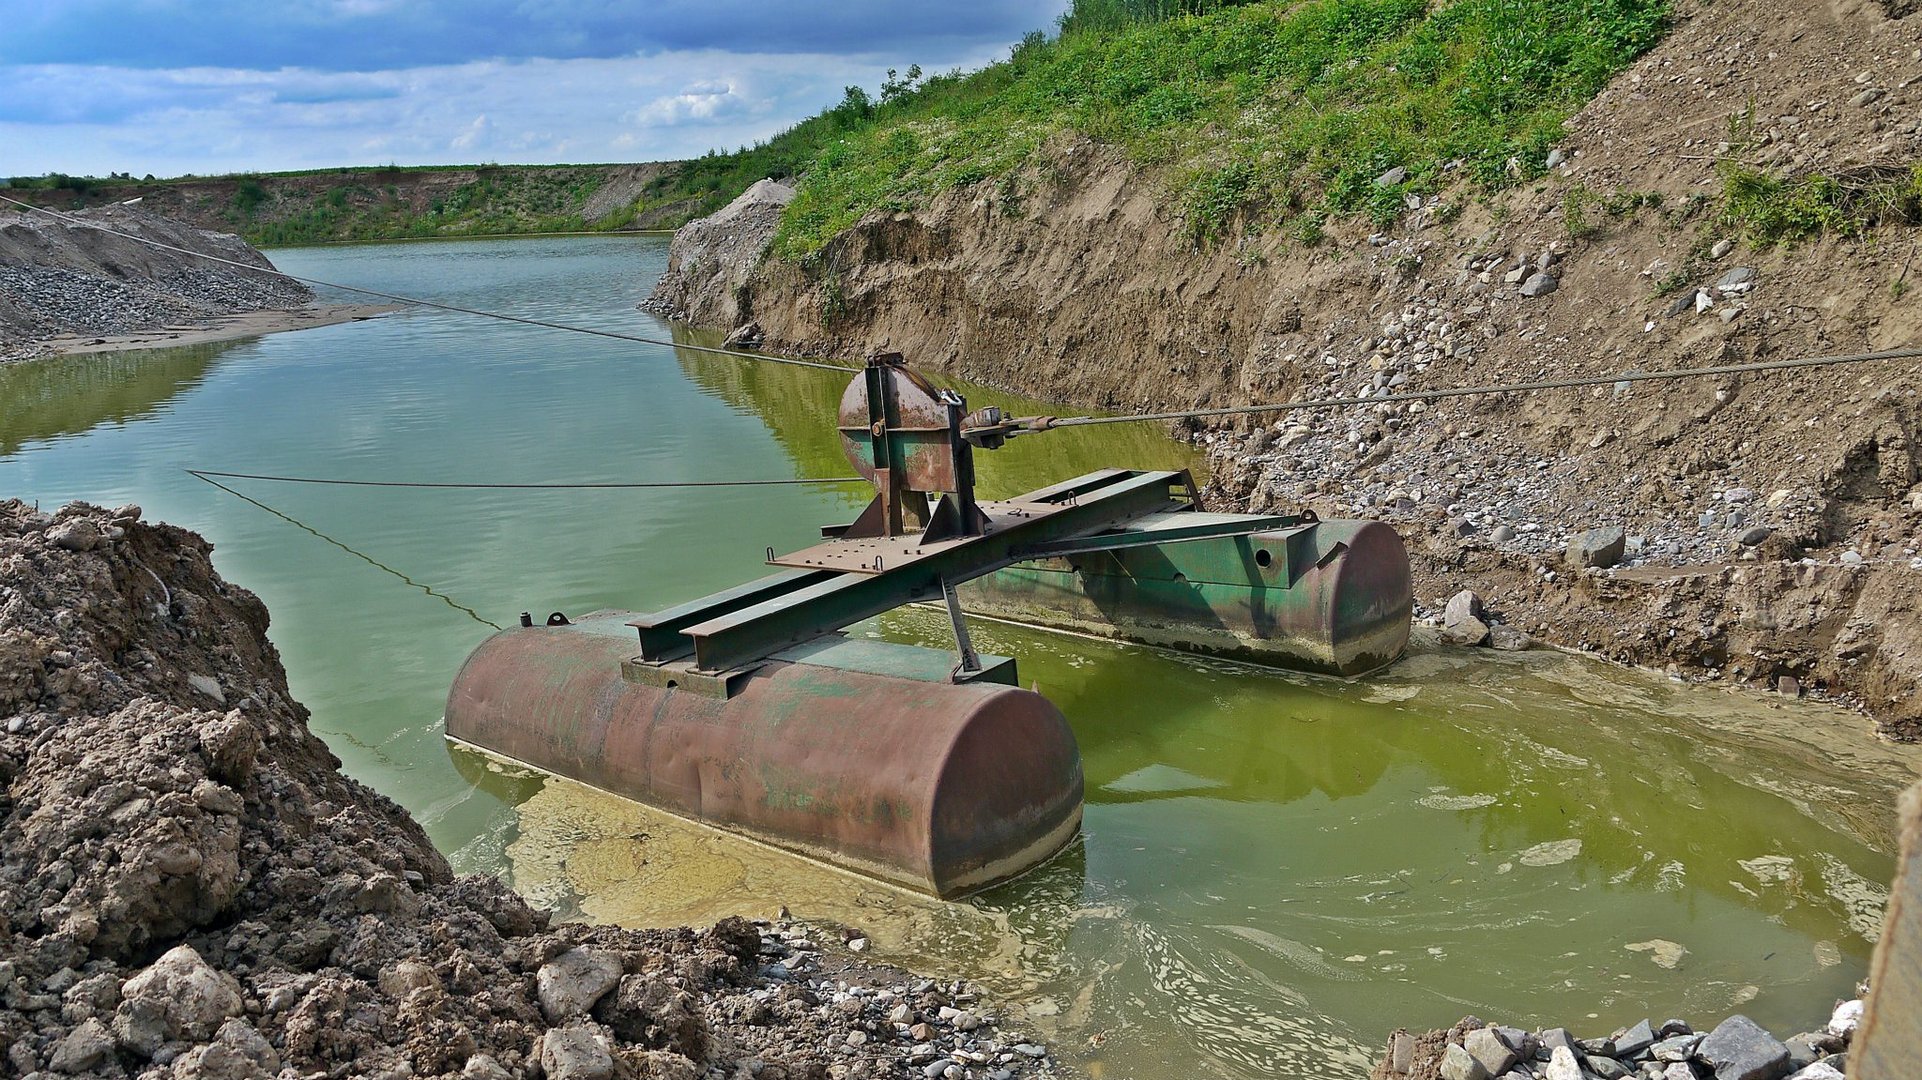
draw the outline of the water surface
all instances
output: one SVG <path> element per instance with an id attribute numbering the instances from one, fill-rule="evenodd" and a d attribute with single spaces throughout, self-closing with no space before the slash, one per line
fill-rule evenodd
<path id="1" fill-rule="evenodd" d="M 522 611 L 663 607 L 759 574 L 764 547 L 799 548 L 866 500 L 860 487 L 571 491 L 395 491 L 227 482 L 275 513 L 187 477 L 184 468 L 374 479 L 510 482 L 740 479 L 848 475 L 829 421 L 844 381 L 839 375 L 576 336 L 425 310 L 382 318 L 247 341 L 0 367 L 0 492 L 43 502 L 129 503 L 210 536 L 222 574 L 262 595 L 295 692 L 350 773 L 404 803 L 461 869 L 503 872 L 540 899 L 593 918 L 672 923 L 778 909 L 861 926 L 887 958 L 980 980 L 1086 1069 L 1109 1077 L 1320 1076 L 1330 1056 L 1361 1072 L 1393 1026 L 1445 1025 L 1465 1013 L 1602 1033 L 1645 1016 L 1713 1020 L 1737 1009 L 1782 1032 L 1816 1025 L 1864 972 L 1892 867 L 1889 807 L 1916 759 L 1868 740 L 1864 721 L 1833 711 L 1683 686 L 1553 653 L 1505 656 L 1420 647 L 1387 675 L 1357 682 L 1301 677 L 983 622 L 976 644 L 1018 658 L 1022 675 L 1063 708 L 1081 743 L 1089 786 L 1083 839 L 1037 873 L 961 904 L 937 904 L 445 747 L 438 724 L 446 687 L 468 649 Z M 655 335 L 669 329 L 633 308 L 665 264 L 665 239 L 601 237 L 366 245 L 272 252 L 277 265 L 298 273 L 547 319 Z M 1126 426 L 1052 432 L 979 457 L 984 495 L 1005 496 L 1101 466 L 1181 467 L 1191 455 L 1153 430 Z M 942 620 L 910 609 L 861 631 L 945 648 Z M 970 403 L 1042 408 L 974 386 Z"/>

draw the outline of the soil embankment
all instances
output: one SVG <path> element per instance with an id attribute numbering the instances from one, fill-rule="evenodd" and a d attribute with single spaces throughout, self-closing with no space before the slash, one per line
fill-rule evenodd
<path id="1" fill-rule="evenodd" d="M 0 362 L 47 353 L 179 344 L 310 326 L 363 317 L 383 309 L 343 305 L 316 306 L 309 288 L 278 273 L 267 259 L 236 236 L 195 228 L 129 207 L 112 207 L 78 214 L 73 222 L 31 214 L 0 213 Z M 124 233 L 183 250 L 170 251 L 114 233 Z M 243 266 L 214 262 L 184 252 L 197 252 Z"/>
<path id="2" fill-rule="evenodd" d="M 968 989 L 866 964 L 835 935 L 731 918 L 704 932 L 554 925 L 493 877 L 457 876 L 400 806 L 344 776 L 289 692 L 260 601 L 213 572 L 208 543 L 188 531 L 142 522 L 137 506 L 110 512 L 76 503 L 52 515 L 0 501 L 0 1046 L 11 1074 L 232 1078 L 280 1075 L 588 1078 L 899 1076 L 905 1062 L 930 1076 L 1047 1075 L 1043 1048 L 999 1033 Z"/>
<path id="3" fill-rule="evenodd" d="M 1333 220 L 1317 244 L 1255 228 L 1198 248 L 1163 194 L 1166 179 L 1104 144 L 1064 135 L 1015 176 L 938 196 L 916 211 L 871 213 L 804 263 L 765 257 L 739 282 L 692 246 L 677 253 L 669 307 L 775 349 L 847 356 L 898 350 L 919 366 L 1087 406 L 1132 411 L 1355 396 L 1888 349 L 1918 342 L 1910 213 L 1894 194 L 1865 233 L 1836 229 L 1781 243 L 1785 221 L 1736 214 L 1737 175 L 1785 178 L 1768 212 L 1792 215 L 1802 180 L 1869 197 L 1922 162 L 1922 22 L 1903 5 L 1862 2 L 1794 7 L 1682 0 L 1670 33 L 1569 121 L 1541 182 L 1487 195 L 1465 183 L 1415 201 L 1392 226 Z M 1425 617 L 1464 587 L 1484 595 L 1492 623 L 1630 663 L 1789 692 L 1821 691 L 1858 702 L 1895 734 L 1922 735 L 1922 620 L 1917 619 L 1922 464 L 1916 445 L 1918 366 L 1913 361 L 1292 413 L 1185 432 L 1211 449 L 1216 499 L 1258 511 L 1307 505 L 1326 515 L 1383 517 L 1410 539 Z"/>
<path id="4" fill-rule="evenodd" d="M 284 245 L 335 241 L 587 230 L 626 231 L 675 227 L 697 211 L 698 201 L 655 192 L 676 174 L 678 162 L 595 165 L 347 168 L 280 174 L 247 174 L 167 179 L 69 179 L 70 187 L 17 187 L 8 194 L 59 211 L 139 200 L 143 209 L 208 230 L 236 233 L 258 244 Z"/>

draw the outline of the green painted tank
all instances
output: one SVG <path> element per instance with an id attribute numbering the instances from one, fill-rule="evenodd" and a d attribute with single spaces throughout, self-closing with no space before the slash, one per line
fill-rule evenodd
<path id="1" fill-rule="evenodd" d="M 986 616 L 1319 673 L 1354 677 L 1387 666 L 1403 655 L 1410 636 L 1413 601 L 1410 566 L 1404 541 L 1392 527 L 1373 520 L 1326 520 L 1249 535 L 1156 544 L 1033 560 L 997 571 L 961 588 L 965 609 Z M 1234 515 L 1182 512 L 1145 516 L 1121 532 L 1141 534 L 1142 539 Z"/>
<path id="2" fill-rule="evenodd" d="M 629 613 L 599 615 L 567 625 L 509 629 L 490 638 L 469 657 L 452 686 L 444 720 L 449 738 L 694 819 L 944 898 L 961 895 L 1016 875 L 1061 850 L 1079 829 L 1083 791 L 1079 747 L 1057 707 L 1038 694 L 987 678 L 959 684 L 948 681 L 954 657 L 918 647 L 832 637 L 777 653 L 717 695 L 646 675 Z M 1012 662 L 986 657 L 988 669 L 1013 679 Z"/>

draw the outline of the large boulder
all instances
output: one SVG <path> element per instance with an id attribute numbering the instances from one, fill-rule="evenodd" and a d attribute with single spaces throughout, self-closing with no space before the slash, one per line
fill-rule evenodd
<path id="1" fill-rule="evenodd" d="M 166 1042 L 203 1042 L 211 1039 L 226 1021 L 241 1014 L 243 1001 L 235 978 L 210 967 L 193 947 L 182 944 L 171 949 L 149 967 L 128 980 L 121 990 L 123 999 L 114 1017 L 113 1032 L 120 1046 L 148 1058 Z"/>

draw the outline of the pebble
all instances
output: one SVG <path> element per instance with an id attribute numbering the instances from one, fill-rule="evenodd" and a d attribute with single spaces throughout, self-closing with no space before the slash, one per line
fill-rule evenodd
<path id="1" fill-rule="evenodd" d="M 1520 287 L 1520 291 L 1523 296 L 1533 298 L 1544 296 L 1554 292 L 1559 287 L 1559 282 L 1556 277 L 1546 272 L 1538 272 L 1527 278 Z"/>

